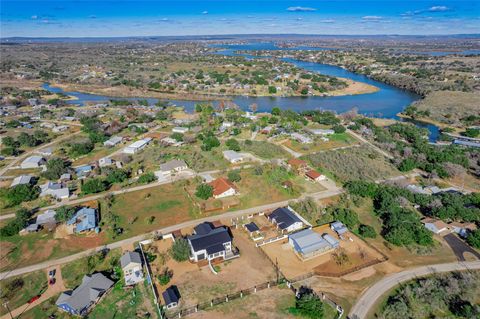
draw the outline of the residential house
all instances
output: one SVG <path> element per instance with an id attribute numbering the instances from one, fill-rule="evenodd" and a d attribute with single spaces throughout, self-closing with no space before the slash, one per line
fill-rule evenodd
<path id="1" fill-rule="evenodd" d="M 12 188 L 18 185 L 31 184 L 33 183 L 33 176 L 29 175 L 22 175 L 17 177 L 15 177 L 10 186 L 10 188 Z"/>
<path id="2" fill-rule="evenodd" d="M 63 186 L 63 184 L 49 181 L 39 187 L 41 191 L 39 196 L 42 197 L 47 196 L 51 196 L 57 199 L 67 199 L 70 195 L 69 189 L 68 188 Z"/>
<path id="3" fill-rule="evenodd" d="M 436 234 L 439 234 L 443 232 L 448 231 L 448 225 L 442 221 L 430 218 L 426 218 L 421 221 L 424 224 L 425 228 L 426 228 Z"/>
<path id="4" fill-rule="evenodd" d="M 312 134 L 317 135 L 325 136 L 334 134 L 336 132 L 332 129 L 311 129 L 309 130 Z"/>
<path id="5" fill-rule="evenodd" d="M 187 127 L 174 127 L 172 130 L 173 133 L 179 133 L 184 134 L 188 132 L 189 130 L 189 128 Z"/>
<path id="6" fill-rule="evenodd" d="M 96 273 L 91 275 L 86 275 L 83 277 L 81 285 L 74 289 L 74 290 L 63 292 L 57 300 L 56 305 L 61 309 L 73 315 L 81 316 L 85 316 L 93 305 L 97 303 L 101 296 L 104 294 L 113 286 L 114 282 L 100 273 Z"/>
<path id="7" fill-rule="evenodd" d="M 122 268 L 126 285 L 133 285 L 143 281 L 144 280 L 142 266 L 142 262 L 141 255 L 137 252 L 126 252 L 120 259 L 120 263 Z"/>
<path id="8" fill-rule="evenodd" d="M 102 144 L 107 147 L 113 147 L 122 142 L 123 138 L 124 137 L 118 136 L 113 136 Z"/>
<path id="9" fill-rule="evenodd" d="M 468 237 L 469 234 L 477 229 L 476 225 L 473 223 L 454 222 L 450 222 L 452 223 L 448 224 L 449 228 L 460 236 L 464 238 Z"/>
<path id="10" fill-rule="evenodd" d="M 339 221 L 337 221 L 330 224 L 330 228 L 334 231 L 340 236 L 347 232 L 348 232 L 348 228 L 342 223 Z"/>
<path id="11" fill-rule="evenodd" d="M 310 229 L 306 229 L 298 232 L 293 233 L 288 236 L 289 244 L 293 247 L 295 252 L 303 259 L 308 259 L 332 250 L 334 247 L 325 239 L 321 235 L 314 231 Z"/>
<path id="12" fill-rule="evenodd" d="M 68 130 L 69 126 L 65 125 L 61 125 L 54 127 L 52 130 L 52 132 L 59 133 L 59 132 L 63 132 L 67 130 Z"/>
<path id="13" fill-rule="evenodd" d="M 250 222 L 250 223 L 244 225 L 244 227 L 249 234 L 251 238 L 255 241 L 256 241 L 260 240 L 264 238 L 263 234 L 261 233 L 259 228 L 254 222 Z"/>
<path id="14" fill-rule="evenodd" d="M 100 168 L 101 166 L 101 168 L 110 166 L 114 164 L 113 160 L 109 157 L 104 157 L 100 159 L 99 158 L 98 164 Z"/>
<path id="15" fill-rule="evenodd" d="M 277 226 L 280 230 L 287 232 L 292 232 L 300 229 L 304 227 L 304 223 L 294 211 L 288 207 L 282 207 L 276 209 L 271 213 L 267 216 L 269 220 Z"/>
<path id="16" fill-rule="evenodd" d="M 52 155 L 53 153 L 53 149 L 51 147 L 47 147 L 47 148 L 42 149 L 36 152 L 39 154 L 43 156 L 47 156 L 47 157 Z"/>
<path id="17" fill-rule="evenodd" d="M 296 158 L 291 158 L 287 163 L 290 168 L 294 170 L 299 174 L 303 173 L 303 172 L 307 171 L 308 167 L 308 165 L 306 161 Z"/>
<path id="18" fill-rule="evenodd" d="M 290 135 L 293 139 L 302 144 L 308 144 L 313 142 L 313 140 L 309 137 L 305 135 L 295 132 L 296 133 L 291 133 L 291 135 Z"/>
<path id="19" fill-rule="evenodd" d="M 219 227 L 215 227 L 212 223 L 206 222 L 198 225 L 194 228 L 194 235 L 188 236 L 187 238 L 191 252 L 191 260 L 197 262 L 201 260 L 206 260 L 210 261 L 216 258 L 228 259 L 236 257 L 235 253 L 233 251 L 232 242 L 232 238 L 227 227 L 223 226 Z"/>
<path id="20" fill-rule="evenodd" d="M 223 155 L 226 160 L 233 164 L 241 162 L 245 160 L 245 156 L 244 155 L 232 150 L 225 150 L 227 151 L 223 151 Z"/>
<path id="21" fill-rule="evenodd" d="M 46 164 L 46 160 L 41 156 L 34 155 L 25 159 L 20 165 L 21 168 L 23 169 L 38 168 L 41 166 Z"/>
<path id="22" fill-rule="evenodd" d="M 260 131 L 261 134 L 266 134 L 266 135 L 270 134 L 273 130 L 274 128 L 271 126 L 267 126 L 262 129 Z"/>
<path id="23" fill-rule="evenodd" d="M 61 175 L 59 181 L 62 182 L 66 182 L 71 180 L 71 174 L 67 173 L 65 173 Z"/>
<path id="24" fill-rule="evenodd" d="M 161 138 L 161 143 L 167 146 L 173 146 L 177 147 L 182 145 L 183 143 L 182 141 L 178 141 L 170 137 L 166 137 L 162 139 Z"/>
<path id="25" fill-rule="evenodd" d="M 50 226 L 50 228 L 53 228 L 56 224 L 57 223 L 55 218 L 56 212 L 57 211 L 53 210 L 49 209 L 50 210 L 46 210 L 45 212 L 38 215 L 37 215 L 35 223 L 36 224 L 43 227 L 48 226 Z"/>
<path id="26" fill-rule="evenodd" d="M 75 168 L 75 172 L 78 178 L 84 178 L 88 176 L 89 174 L 93 169 L 94 168 L 90 165 L 83 165 Z"/>
<path id="27" fill-rule="evenodd" d="M 171 286 L 165 290 L 162 294 L 165 304 L 165 308 L 170 309 L 177 307 L 179 303 L 179 301 L 181 297 L 177 287 L 175 286 Z"/>
<path id="28" fill-rule="evenodd" d="M 179 160 L 175 159 L 160 165 L 160 170 L 155 172 L 155 175 L 159 178 L 167 177 L 186 170 L 188 169 L 188 165 L 183 160 Z"/>
<path id="29" fill-rule="evenodd" d="M 315 182 L 317 182 L 325 180 L 326 178 L 325 176 L 319 173 L 315 170 L 310 170 L 306 172 L 305 175 L 307 178 Z"/>
<path id="30" fill-rule="evenodd" d="M 228 180 L 224 178 L 218 178 L 208 183 L 213 189 L 213 197 L 216 199 L 235 195 L 237 192 L 236 188 L 233 184 L 233 183 Z"/>
<path id="31" fill-rule="evenodd" d="M 152 139 L 152 138 L 147 137 L 147 138 L 142 139 L 131 144 L 123 149 L 123 153 L 130 154 L 134 154 L 146 147 L 149 144 Z"/>
<path id="32" fill-rule="evenodd" d="M 66 224 L 73 227 L 73 229 L 76 233 L 80 233 L 85 231 L 96 230 L 97 232 L 98 220 L 97 211 L 94 209 L 86 207 L 83 207 L 75 213 L 75 215 L 69 220 L 68 220 Z"/>

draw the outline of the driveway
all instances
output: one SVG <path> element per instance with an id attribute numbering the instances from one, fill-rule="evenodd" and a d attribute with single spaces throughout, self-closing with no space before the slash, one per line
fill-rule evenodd
<path id="1" fill-rule="evenodd" d="M 364 292 L 350 311 L 349 318 L 354 319 L 362 319 L 366 318 L 372 308 L 376 305 L 378 300 L 383 297 L 387 291 L 402 283 L 418 277 L 423 277 L 430 274 L 446 272 L 471 270 L 475 269 L 476 270 L 480 269 L 480 261 L 475 261 L 471 262 L 459 262 L 424 266 L 403 271 L 398 273 L 392 274 L 379 281 Z"/>
<path id="2" fill-rule="evenodd" d="M 447 243 L 453 251 L 459 261 L 464 261 L 466 260 L 464 256 L 465 252 L 470 253 L 480 260 L 480 253 L 479 253 L 467 244 L 456 235 L 452 233 L 449 234 L 443 237 Z"/>

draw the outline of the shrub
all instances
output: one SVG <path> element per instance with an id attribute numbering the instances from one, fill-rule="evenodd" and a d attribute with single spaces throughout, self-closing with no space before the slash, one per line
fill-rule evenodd
<path id="1" fill-rule="evenodd" d="M 88 180 L 82 185 L 81 189 L 83 194 L 87 194 L 98 193 L 106 190 L 107 189 L 107 185 L 103 179 L 99 178 L 93 178 Z"/>
<path id="2" fill-rule="evenodd" d="M 155 173 L 149 172 L 142 175 L 138 178 L 138 183 L 143 184 L 145 184 L 153 182 L 157 179 L 156 178 L 154 174 Z"/>
<path id="3" fill-rule="evenodd" d="M 233 182 L 237 182 L 241 180 L 241 176 L 239 170 L 233 170 L 228 173 L 228 177 L 229 181 Z"/>
<path id="4" fill-rule="evenodd" d="M 230 139 L 226 141 L 226 145 L 229 149 L 230 150 L 237 151 L 237 152 L 241 150 L 239 142 L 235 139 Z"/>
<path id="5" fill-rule="evenodd" d="M 188 260 L 190 255 L 190 250 L 189 245 L 187 240 L 182 238 L 180 238 L 176 240 L 175 241 L 169 252 L 172 258 L 177 261 L 180 262 Z"/>
<path id="6" fill-rule="evenodd" d="M 324 305 L 320 298 L 312 293 L 307 294 L 303 294 L 300 298 L 297 298 L 295 307 L 300 315 L 309 318 L 316 319 L 320 319 L 324 317 Z"/>
<path id="7" fill-rule="evenodd" d="M 332 127 L 334 128 L 333 129 L 335 133 L 343 133 L 347 130 L 346 129 L 344 126 L 340 125 L 336 125 Z"/>
<path id="8" fill-rule="evenodd" d="M 213 188 L 211 185 L 207 184 L 201 184 L 197 186 L 195 195 L 200 198 L 206 200 L 211 197 L 213 196 Z"/>
<path id="9" fill-rule="evenodd" d="M 376 233 L 375 229 L 371 226 L 362 224 L 362 225 L 359 226 L 359 233 L 362 237 L 369 238 L 375 238 L 377 234 Z"/>

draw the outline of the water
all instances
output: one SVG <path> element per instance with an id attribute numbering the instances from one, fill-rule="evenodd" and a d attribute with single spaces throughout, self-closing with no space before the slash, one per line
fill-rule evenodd
<path id="1" fill-rule="evenodd" d="M 324 97 L 320 96 L 298 97 L 258 97 L 236 96 L 231 97 L 232 101 L 242 109 L 247 110 L 252 103 L 257 104 L 259 112 L 269 112 L 274 106 L 283 109 L 290 109 L 296 111 L 312 110 L 313 109 L 330 110 L 340 113 L 350 110 L 355 107 L 361 114 L 383 118 L 399 118 L 395 115 L 413 102 L 420 99 L 418 95 L 372 79 L 364 75 L 357 74 L 336 66 L 324 64 L 294 60 L 286 57 L 284 61 L 292 63 L 298 67 L 311 71 L 331 76 L 347 78 L 356 81 L 373 85 L 379 88 L 378 92 L 356 95 L 332 96 Z M 61 89 L 52 87 L 45 82 L 42 88 L 57 93 L 63 93 L 77 98 L 66 103 L 83 105 L 87 102 L 107 102 L 111 100 L 125 100 L 134 101 L 145 98 L 122 98 L 75 92 L 65 92 Z M 274 47 L 278 50 L 290 50 L 294 48 L 279 48 L 271 43 L 254 43 L 243 45 L 224 45 L 225 50 L 220 51 L 216 54 L 229 55 L 238 55 L 234 50 L 269 50 Z M 430 131 L 429 140 L 433 142 L 437 140 L 440 131 L 435 125 L 419 122 L 415 122 L 418 126 L 426 128 Z M 166 100 L 174 105 L 183 106 L 187 112 L 193 112 L 195 105 L 199 101 L 175 100 Z M 159 99 L 151 98 L 146 98 L 150 105 L 156 103 Z M 245 57 L 254 59 L 259 57 L 246 54 L 240 54 Z M 219 101 L 215 101 L 211 103 L 216 106 Z M 313 48 L 317 49 L 328 49 L 326 48 Z"/>

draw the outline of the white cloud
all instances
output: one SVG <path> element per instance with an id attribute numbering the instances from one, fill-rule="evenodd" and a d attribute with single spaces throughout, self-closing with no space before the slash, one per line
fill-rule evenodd
<path id="1" fill-rule="evenodd" d="M 33 15 L 32 14 L 31 19 L 34 20 L 38 19 L 38 16 L 37 15 Z"/>
<path id="2" fill-rule="evenodd" d="M 433 6 L 429 8 L 428 11 L 433 12 L 442 12 L 447 11 L 450 9 L 446 6 Z"/>
<path id="3" fill-rule="evenodd" d="M 377 21 L 383 19 L 383 17 L 379 16 L 365 16 L 361 18 L 363 19 L 361 20 L 372 21 Z"/>
<path id="4" fill-rule="evenodd" d="M 203 11 L 202 14 L 206 15 L 207 13 L 208 15 L 208 11 Z"/>
<path id="5" fill-rule="evenodd" d="M 335 20 L 331 19 L 323 19 L 325 20 L 321 20 L 318 22 L 323 23 L 335 23 Z"/>
<path id="6" fill-rule="evenodd" d="M 291 7 L 287 8 L 287 11 L 294 12 L 310 12 L 315 11 L 318 9 L 309 7 L 293 6 L 295 7 Z"/>

